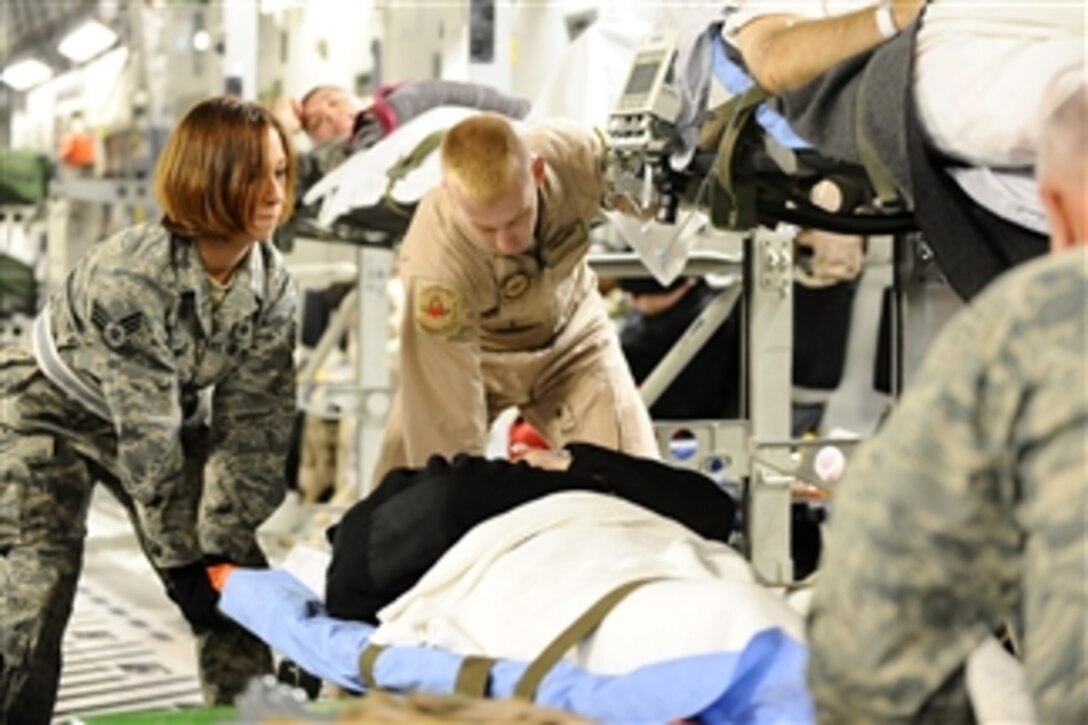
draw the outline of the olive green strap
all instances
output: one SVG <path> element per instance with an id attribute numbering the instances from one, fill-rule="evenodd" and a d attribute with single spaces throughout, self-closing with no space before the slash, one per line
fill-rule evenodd
<path id="1" fill-rule="evenodd" d="M 599 161 L 599 170 L 602 176 L 607 178 L 609 161 L 612 151 L 612 145 L 609 137 L 599 126 L 595 125 L 591 128 L 601 147 L 601 151 Z"/>
<path id="2" fill-rule="evenodd" d="M 867 137 L 862 132 L 859 118 L 856 142 L 861 163 L 878 198 L 881 202 L 887 205 L 899 199 L 899 191 L 892 178 Z M 858 105 L 860 109 L 861 102 L 859 97 Z"/>
<path id="3" fill-rule="evenodd" d="M 378 685 L 374 677 L 374 669 L 375 663 L 378 657 L 387 647 L 383 645 L 370 644 L 364 650 L 360 656 L 359 661 L 359 670 L 362 681 L 368 689 L 376 689 Z"/>
<path id="4" fill-rule="evenodd" d="M 607 614 L 632 591 L 654 579 L 645 579 L 628 582 L 608 592 L 581 615 L 554 639 L 529 665 L 515 686 L 514 697 L 532 702 L 536 697 L 537 691 L 542 680 L 560 660 L 565 653 L 596 629 Z"/>
<path id="5" fill-rule="evenodd" d="M 719 152 L 716 161 L 719 182 L 728 192 L 733 192 L 733 157 L 736 146 L 749 120 L 760 104 L 768 98 L 770 94 L 764 89 L 757 85 L 752 85 L 739 96 L 735 98 L 735 105 L 724 129 L 719 146 Z"/>
<path id="6" fill-rule="evenodd" d="M 458 673 L 454 688 L 455 693 L 473 697 L 485 697 L 487 693 L 487 685 L 494 659 L 475 656 L 467 656 L 464 661 Z M 387 647 L 383 645 L 368 645 L 360 656 L 359 665 L 359 671 L 363 682 L 368 689 L 375 689 L 379 687 L 374 675 L 374 667 L 377 659 Z"/>
<path id="7" fill-rule="evenodd" d="M 454 693 L 475 698 L 482 698 L 487 696 L 488 684 L 492 667 L 495 662 L 493 658 L 472 655 L 465 658 L 459 670 L 454 686 Z"/>
<path id="8" fill-rule="evenodd" d="M 388 180 L 383 197 L 384 203 L 395 212 L 407 216 L 411 216 L 411 212 L 392 198 L 392 190 L 394 185 L 422 164 L 425 158 L 440 145 L 447 129 L 440 129 L 431 132 L 426 136 L 408 153 L 400 157 L 386 172 Z"/>
<path id="9" fill-rule="evenodd" d="M 876 152 L 870 141 L 863 131 L 864 105 L 864 92 L 858 92 L 855 108 L 855 128 L 856 142 L 859 158 L 869 180 L 878 198 L 882 203 L 887 204 L 894 202 L 900 198 L 899 191 L 890 174 Z"/>
<path id="10" fill-rule="evenodd" d="M 900 199 L 899 190 L 886 167 L 879 157 L 868 137 L 864 134 L 865 100 L 866 94 L 864 87 L 857 93 L 854 112 L 855 138 L 859 159 L 878 199 L 885 205 L 893 203 Z"/>
<path id="11" fill-rule="evenodd" d="M 715 111 L 725 126 L 720 138 L 715 163 L 716 186 L 712 188 L 710 200 L 711 214 L 714 225 L 719 228 L 738 229 L 750 228 L 756 224 L 755 204 L 755 182 L 749 178 L 739 182 L 734 176 L 734 157 L 738 143 L 747 125 L 761 103 L 769 97 L 769 92 L 757 85 L 753 85 L 741 94 L 729 100 Z"/>

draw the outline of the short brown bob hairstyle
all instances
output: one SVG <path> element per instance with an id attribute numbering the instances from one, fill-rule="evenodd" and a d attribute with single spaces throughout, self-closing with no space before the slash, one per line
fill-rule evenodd
<path id="1" fill-rule="evenodd" d="M 288 134 L 273 114 L 261 105 L 227 96 L 206 99 L 190 109 L 168 138 L 157 162 L 154 184 L 156 198 L 163 212 L 163 225 L 173 234 L 193 238 L 229 239 L 244 233 L 258 205 L 263 183 L 268 171 L 265 150 L 268 128 L 275 129 L 283 144 L 287 163 L 281 223 L 293 214 L 296 164 Z"/>

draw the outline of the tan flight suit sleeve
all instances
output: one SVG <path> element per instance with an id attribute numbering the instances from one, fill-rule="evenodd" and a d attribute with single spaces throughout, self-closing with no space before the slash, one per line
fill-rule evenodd
<path id="1" fill-rule="evenodd" d="M 437 209 L 436 196 L 442 192 L 435 189 L 420 204 L 404 242 L 399 263 L 400 276 L 405 288 L 405 309 L 400 328 L 400 384 L 382 446 L 382 452 L 374 472 L 373 483 L 377 484 L 389 469 L 401 466 L 421 466 L 434 453 L 449 455 L 462 451 L 479 454 L 485 449 L 489 422 L 480 356 L 479 323 L 481 292 L 491 285 L 481 266 L 468 255 L 455 252 L 457 232 L 445 215 Z"/>
<path id="2" fill-rule="evenodd" d="M 418 277 L 406 280 L 406 299 L 412 304 L 402 324 L 402 365 L 401 372 L 402 418 L 405 428 L 405 448 L 409 465 L 422 465 L 432 453 L 450 454 L 462 451 L 478 454 L 483 453 L 487 432 L 487 416 L 483 378 L 480 365 L 478 331 L 464 309 L 465 289 Z M 449 329 L 430 329 L 424 320 L 436 313 L 436 305 L 447 304 L 461 310 L 447 313 Z"/>

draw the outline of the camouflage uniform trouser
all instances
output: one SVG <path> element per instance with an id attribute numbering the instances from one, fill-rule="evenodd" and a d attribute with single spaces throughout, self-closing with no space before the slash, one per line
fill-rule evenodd
<path id="1" fill-rule="evenodd" d="M 131 500 L 111 473 L 75 450 L 66 435 L 15 430 L 0 417 L 0 724 L 48 722 L 54 708 L 60 672 L 62 635 L 69 619 L 82 562 L 88 508 L 95 480 L 103 482 L 128 510 L 142 547 L 145 536 L 135 518 Z M 222 629 L 194 633 L 204 697 L 208 704 L 230 704 L 253 675 L 271 672 L 272 662 L 269 648 L 232 622 Z M 265 562 L 254 538 L 251 556 L 242 564 L 259 565 Z M 0 406 L 16 406 L 10 390 L 0 390 Z M 30 387 L 50 384 L 39 378 Z M 201 469 L 203 461 L 195 461 L 193 471 Z"/>

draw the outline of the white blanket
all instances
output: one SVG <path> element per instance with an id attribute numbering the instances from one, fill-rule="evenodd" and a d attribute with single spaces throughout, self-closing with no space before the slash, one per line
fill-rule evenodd
<path id="1" fill-rule="evenodd" d="M 547 496 L 478 525 L 445 554 L 410 591 L 378 613 L 381 624 L 372 637 L 376 643 L 433 645 L 458 652 L 518 659 L 532 659 L 559 633 L 602 596 L 623 583 L 641 579 L 662 579 L 635 590 L 612 611 L 600 628 L 572 654 L 572 659 L 593 672 L 623 672 L 640 665 L 686 655 L 738 650 L 758 632 L 775 626 L 802 640 L 802 619 L 777 595 L 756 585 L 744 558 L 724 544 L 703 539 L 677 523 L 621 499 L 596 493 L 574 492 Z"/>
<path id="2" fill-rule="evenodd" d="M 420 142 L 433 132 L 447 129 L 477 111 L 471 108 L 448 106 L 440 106 L 422 113 L 373 146 L 359 151 L 329 173 L 306 194 L 304 202 L 308 204 L 322 202 L 317 222 L 324 226 L 331 225 L 338 217 L 355 209 L 372 207 L 381 203 L 389 185 L 388 171 L 403 157 L 413 152 Z M 441 181 L 441 171 L 437 152 L 427 156 L 421 164 L 407 174 L 390 189 L 390 194 L 396 202 L 408 204 L 418 202 L 426 192 Z"/>
<path id="3" fill-rule="evenodd" d="M 459 651 L 492 654 L 520 649 L 534 656 L 549 638 L 544 629 L 556 632 L 616 582 L 673 567 L 695 577 L 664 580 L 643 586 L 621 602 L 571 658 L 592 672 L 616 675 L 638 665 L 714 651 L 738 652 L 754 633 L 778 625 L 800 641 L 801 618 L 807 613 L 812 590 L 805 590 L 791 597 L 788 611 L 777 593 L 756 587 L 747 565 L 728 547 L 701 539 L 680 526 L 621 500 L 590 494 L 557 494 L 478 526 L 426 575 L 417 587 L 381 612 L 384 622 L 373 641 L 436 644 L 439 638 L 460 644 Z M 989 637 L 968 660 L 967 683 L 979 723 L 998 725 L 1035 722 L 1022 666 Z M 282 565 L 322 597 L 329 553 L 301 545 L 293 549 Z M 537 557 L 538 570 L 516 570 L 520 564 L 532 565 L 529 556 Z M 508 560 L 498 573 L 491 573 L 491 563 Z M 583 594 L 572 589 L 586 584 L 594 592 Z M 597 570 L 603 571 L 601 580 L 591 578 Z M 508 579 L 504 568 L 515 568 Z M 532 542 L 520 554 L 513 551 Z M 439 611 L 447 601 L 451 611 Z M 540 616 L 555 608 L 555 616 Z"/>

